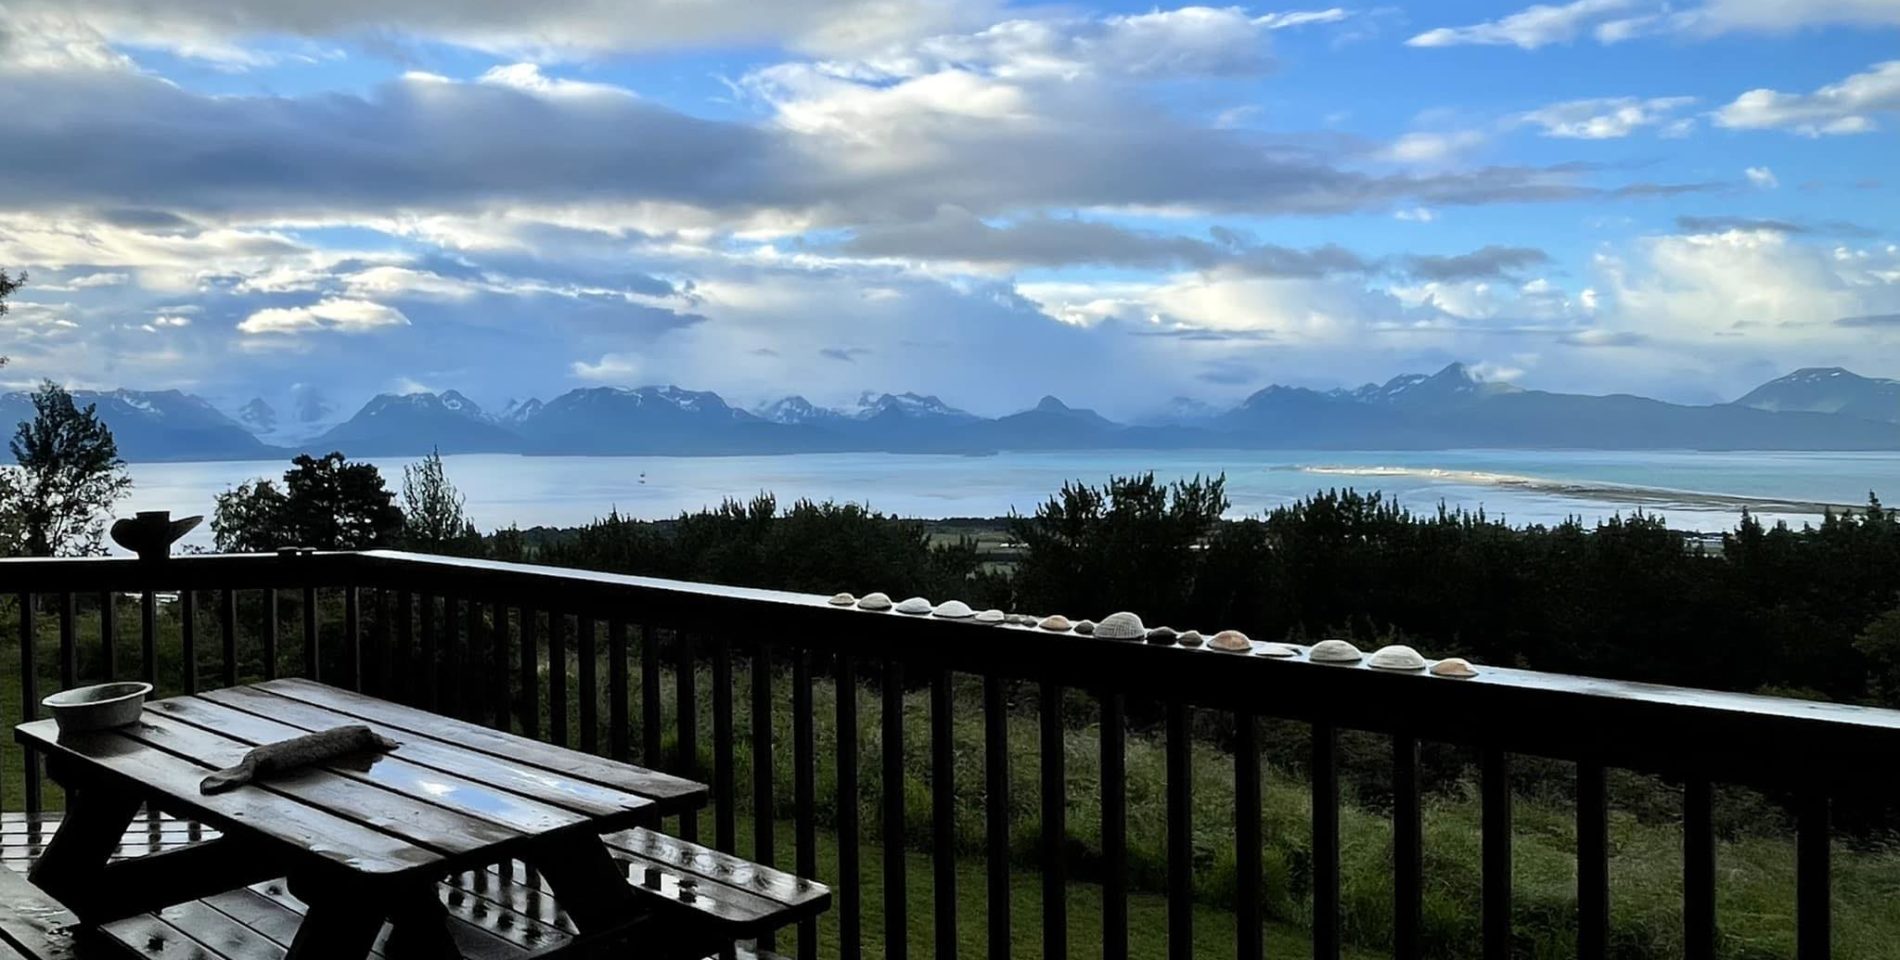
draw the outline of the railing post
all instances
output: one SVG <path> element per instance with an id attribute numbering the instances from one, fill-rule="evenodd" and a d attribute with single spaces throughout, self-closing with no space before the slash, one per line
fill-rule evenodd
<path id="1" fill-rule="evenodd" d="M 1393 767 L 1394 960 L 1419 960 L 1423 878 L 1422 811 L 1419 773 L 1420 747 L 1417 738 L 1399 733 L 1392 737 Z"/>
<path id="2" fill-rule="evenodd" d="M 1692 775 L 1685 781 L 1683 791 L 1683 891 L 1684 955 L 1687 960 L 1714 960 L 1717 936 L 1716 901 L 1716 860 L 1712 811 L 1712 785 L 1707 778 Z"/>
<path id="3" fill-rule="evenodd" d="M 1512 935 L 1512 795 L 1509 777 L 1508 755 L 1499 747 L 1485 747 L 1481 752 L 1481 817 L 1482 903 L 1481 916 L 1484 960 L 1510 960 Z"/>
<path id="4" fill-rule="evenodd" d="M 1831 837 L 1829 796 L 1819 789 L 1809 788 L 1797 796 L 1796 875 L 1796 934 L 1797 960 L 1828 960 L 1831 954 Z"/>
<path id="5" fill-rule="evenodd" d="M 1239 712 L 1234 716 L 1235 730 L 1234 744 L 1235 796 L 1234 803 L 1236 867 L 1237 874 L 1235 911 L 1237 960 L 1261 960 L 1263 952 L 1261 906 L 1262 863 L 1261 828 L 1262 808 L 1257 716 L 1248 712 Z"/>
<path id="6" fill-rule="evenodd" d="M 1339 788 L 1337 766 L 1337 730 L 1330 724 L 1316 723 L 1312 725 L 1311 808 L 1313 894 L 1312 947 L 1314 960 L 1338 960 L 1340 953 L 1340 879 Z"/>
<path id="7" fill-rule="evenodd" d="M 1193 960 L 1192 814 L 1192 750 L 1189 706 L 1180 700 L 1166 703 L 1167 853 L 1167 919 L 1169 960 Z"/>
<path id="8" fill-rule="evenodd" d="M 1101 834 L 1104 864 L 1102 895 L 1102 928 L 1103 960 L 1128 960 L 1128 940 L 1126 826 L 1125 722 L 1125 702 L 1122 693 L 1106 692 L 1100 696 L 1101 718 L 1099 740 Z"/>
<path id="9" fill-rule="evenodd" d="M 955 776 L 955 751 L 952 709 L 952 677 L 948 670 L 939 670 L 932 676 L 930 706 L 931 716 L 931 764 L 929 772 L 932 794 L 932 848 L 934 912 L 934 953 L 936 960 L 955 960 L 958 952 Z"/>
<path id="10" fill-rule="evenodd" d="M 1042 819 L 1041 828 L 1043 935 L 1043 956 L 1057 960 L 1067 957 L 1066 850 L 1066 772 L 1061 687 L 1046 681 L 1039 685 L 1039 709 Z"/>
<path id="11" fill-rule="evenodd" d="M 858 730 L 857 678 L 855 665 L 848 655 L 839 654 L 836 668 L 836 768 L 838 839 L 838 907 L 839 955 L 842 960 L 858 960 L 861 956 L 861 890 L 858 772 Z"/>
<path id="12" fill-rule="evenodd" d="M 1007 733 L 1008 717 L 1003 681 L 995 675 L 985 675 L 983 679 L 985 726 L 986 852 L 989 960 L 1007 960 L 1011 957 L 1009 833 L 1009 774 Z"/>
<path id="13" fill-rule="evenodd" d="M 40 700 L 36 657 L 37 635 L 34 606 L 35 594 L 24 592 L 18 595 L 20 643 L 21 695 L 20 704 L 22 723 L 30 723 L 36 719 Z M 29 818 L 36 818 L 42 809 L 42 795 L 40 761 L 37 752 L 23 748 L 20 752 L 23 769 L 23 807 Z"/>

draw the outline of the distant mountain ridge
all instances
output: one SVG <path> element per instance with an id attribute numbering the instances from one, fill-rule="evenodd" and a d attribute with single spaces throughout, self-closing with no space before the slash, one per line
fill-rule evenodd
<path id="1" fill-rule="evenodd" d="M 458 391 L 377 395 L 347 419 L 309 439 L 271 442 L 287 421 L 259 397 L 228 416 L 202 399 L 176 391 L 77 391 L 79 403 L 96 403 L 128 460 L 265 459 L 340 449 L 351 456 L 414 457 L 430 452 L 596 455 L 711 455 L 870 452 L 981 454 L 1007 450 L 1153 449 L 1384 449 L 1519 448 L 1523 449 L 1900 450 L 1900 381 L 1862 377 L 1838 368 L 1802 369 L 1763 384 L 1730 404 L 1683 405 L 1629 395 L 1592 396 L 1532 390 L 1485 378 L 1456 362 L 1432 374 L 1404 374 L 1381 383 L 1325 391 L 1277 385 L 1262 388 L 1227 410 L 1180 398 L 1153 424 L 1122 424 L 1048 396 L 1028 410 L 992 418 L 969 413 L 928 394 L 867 392 L 846 408 L 823 407 L 795 394 L 746 411 L 713 393 L 674 386 L 579 388 L 547 400 L 514 401 L 492 414 Z M 27 393 L 0 394 L 0 424 L 32 416 Z"/>
<path id="2" fill-rule="evenodd" d="M 1735 401 L 1738 405 L 1779 412 L 1804 412 L 1837 414 L 1888 422 L 1900 422 L 1900 380 L 1862 377 L 1839 367 L 1824 368 L 1804 368 L 1762 385 Z"/>

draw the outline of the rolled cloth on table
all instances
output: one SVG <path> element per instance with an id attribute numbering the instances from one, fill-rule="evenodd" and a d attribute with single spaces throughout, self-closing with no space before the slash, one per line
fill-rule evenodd
<path id="1" fill-rule="evenodd" d="M 363 725 L 342 726 L 256 747 L 250 750 L 238 765 L 216 772 L 204 778 L 200 786 L 202 794 L 215 794 L 225 792 L 259 779 L 355 755 L 386 752 L 397 748 L 398 744 Z"/>

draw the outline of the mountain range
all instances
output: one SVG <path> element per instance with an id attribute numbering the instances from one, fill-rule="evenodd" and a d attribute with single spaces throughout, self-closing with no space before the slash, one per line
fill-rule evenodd
<path id="1" fill-rule="evenodd" d="M 353 456 L 417 456 L 427 452 L 601 455 L 699 455 L 834 452 L 986 453 L 1004 450 L 1146 449 L 1428 449 L 1473 448 L 1900 450 L 1900 381 L 1862 377 L 1840 368 L 1806 368 L 1763 384 L 1732 403 L 1687 406 L 1624 394 L 1601 396 L 1553 393 L 1483 379 L 1461 363 L 1430 374 L 1410 374 L 1353 389 L 1263 388 L 1228 410 L 1180 399 L 1156 423 L 1122 424 L 1048 396 L 1031 409 L 995 418 L 978 416 L 926 395 L 865 393 L 851 408 L 828 408 L 793 395 L 750 409 L 735 408 L 715 393 L 671 386 L 578 388 L 548 400 L 517 400 L 491 413 L 457 391 L 378 395 L 350 417 L 300 441 L 283 439 L 285 420 L 311 424 L 308 410 L 286 419 L 259 397 L 227 415 L 203 399 L 176 391 L 75 391 L 76 402 L 96 404 L 128 460 L 262 459 L 339 450 Z M 26 393 L 0 394 L 0 422 L 16 422 L 33 414 Z"/>

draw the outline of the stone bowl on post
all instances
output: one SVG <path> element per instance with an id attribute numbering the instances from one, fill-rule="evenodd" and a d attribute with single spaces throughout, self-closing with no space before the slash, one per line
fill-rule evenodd
<path id="1" fill-rule="evenodd" d="M 172 520 L 169 511 L 140 511 L 134 517 L 118 519 L 112 526 L 110 532 L 113 541 L 145 561 L 160 561 L 169 557 L 171 545 L 202 522 L 203 516 L 197 515 Z"/>

